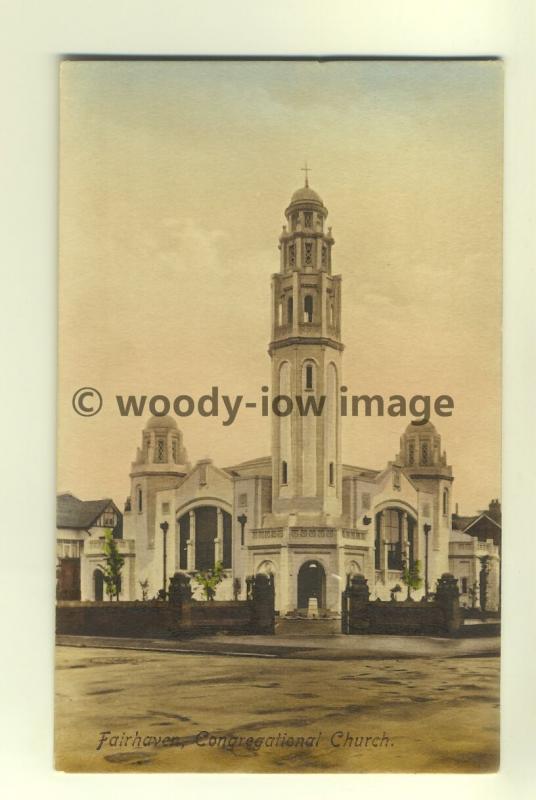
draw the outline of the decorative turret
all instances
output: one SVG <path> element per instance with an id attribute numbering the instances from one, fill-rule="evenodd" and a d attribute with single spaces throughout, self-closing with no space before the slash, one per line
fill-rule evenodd
<path id="1" fill-rule="evenodd" d="M 447 463 L 446 451 L 441 452 L 441 438 L 434 425 L 429 420 L 424 423 L 414 421 L 408 425 L 400 440 L 400 452 L 397 459 L 397 463 L 404 467 L 410 476 L 415 478 L 424 477 L 444 477 L 448 478 L 452 476 L 452 469 Z"/>
<path id="2" fill-rule="evenodd" d="M 153 416 L 148 421 L 142 434 L 142 447 L 137 449 L 137 456 L 133 466 L 140 467 L 161 473 L 165 470 L 182 475 L 188 471 L 189 467 L 187 454 L 182 442 L 182 435 L 178 428 L 175 420 L 169 416 Z"/>

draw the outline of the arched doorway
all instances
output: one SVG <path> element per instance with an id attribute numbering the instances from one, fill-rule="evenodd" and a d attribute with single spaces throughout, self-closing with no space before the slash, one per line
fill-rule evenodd
<path id="1" fill-rule="evenodd" d="M 104 584 L 103 575 L 102 570 L 96 569 L 93 574 L 94 584 L 94 597 L 95 601 L 103 601 L 104 597 Z"/>
<path id="2" fill-rule="evenodd" d="M 256 571 L 257 574 L 275 575 L 275 567 L 274 563 L 270 560 L 263 560 L 259 565 Z"/>
<path id="3" fill-rule="evenodd" d="M 304 563 L 300 568 L 298 575 L 298 609 L 308 609 L 309 598 L 316 598 L 319 608 L 325 607 L 325 571 L 322 565 L 318 561 L 312 560 Z"/>

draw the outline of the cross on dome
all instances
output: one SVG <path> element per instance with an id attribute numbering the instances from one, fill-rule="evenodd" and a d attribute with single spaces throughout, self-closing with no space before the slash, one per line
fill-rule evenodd
<path id="1" fill-rule="evenodd" d="M 308 173 L 313 170 L 307 166 L 307 161 L 305 161 L 305 166 L 300 170 L 305 172 L 305 187 L 307 188 L 309 187 L 308 178 Z"/>

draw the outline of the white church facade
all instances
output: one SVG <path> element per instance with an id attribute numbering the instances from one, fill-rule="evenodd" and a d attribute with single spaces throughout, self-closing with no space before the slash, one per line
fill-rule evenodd
<path id="1" fill-rule="evenodd" d="M 326 226 L 327 208 L 307 183 L 294 194 L 285 213 L 287 222 L 279 239 L 280 271 L 272 277 L 272 325 L 270 345 L 272 396 L 326 397 L 322 414 L 300 414 L 296 407 L 289 415 L 272 415 L 271 455 L 218 469 L 209 459 L 190 466 L 181 432 L 171 416 L 153 417 L 146 423 L 130 474 L 131 487 L 124 514 L 124 538 L 135 540 L 136 596 L 141 599 L 143 587 L 153 597 L 177 570 L 193 574 L 222 562 L 227 577 L 218 587 L 217 599 L 244 598 L 248 576 L 262 571 L 274 574 L 277 609 L 281 615 L 306 608 L 312 597 L 324 612 L 339 613 L 347 576 L 359 572 L 367 578 L 372 598 L 389 599 L 392 589 L 399 583 L 403 563 L 421 562 L 423 587 L 414 597 L 423 596 L 425 575 L 431 592 L 441 574 L 449 571 L 453 475 L 437 431 L 431 422 L 409 424 L 401 436 L 399 453 L 380 471 L 342 463 L 340 391 L 342 380 L 343 345 L 341 334 L 341 277 L 332 273 L 333 236 Z"/>

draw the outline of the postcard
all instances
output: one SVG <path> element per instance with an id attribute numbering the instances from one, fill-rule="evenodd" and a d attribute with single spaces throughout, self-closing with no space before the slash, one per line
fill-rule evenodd
<path id="1" fill-rule="evenodd" d="M 498 59 L 351 60 L 277 59 L 70 59 L 60 66 L 59 349 L 56 581 L 55 768 L 66 772 L 472 773 L 498 770 L 501 582 L 501 324 L 503 65 Z"/>

